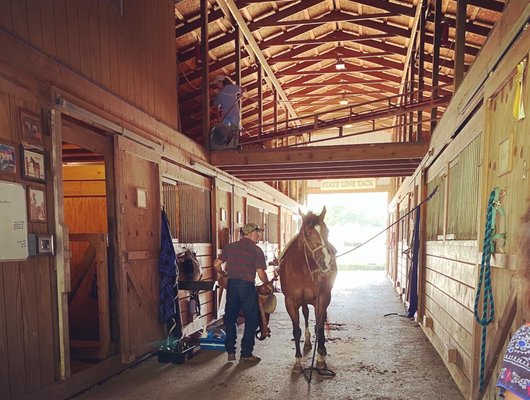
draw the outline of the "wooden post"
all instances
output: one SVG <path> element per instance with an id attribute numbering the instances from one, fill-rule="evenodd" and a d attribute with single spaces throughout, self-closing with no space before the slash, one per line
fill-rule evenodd
<path id="1" fill-rule="evenodd" d="M 465 41 L 467 9 L 467 0 L 457 0 L 456 27 L 455 49 L 454 72 L 454 86 L 455 92 L 463 80 L 464 74 Z"/>
<path id="2" fill-rule="evenodd" d="M 202 68 L 201 72 L 202 83 L 201 87 L 202 93 L 202 137 L 204 146 L 209 149 L 210 112 L 209 76 L 209 53 L 208 30 L 208 0 L 200 0 L 201 18 L 201 25 L 200 29 L 201 39 L 201 52 Z"/>
<path id="3" fill-rule="evenodd" d="M 278 115 L 278 93 L 276 89 L 273 89 L 274 97 L 274 133 L 277 133 Z"/>
<path id="4" fill-rule="evenodd" d="M 409 70 L 409 97 L 408 104 L 412 105 L 414 102 L 415 91 L 414 90 L 415 85 L 414 80 L 415 73 L 414 72 L 415 52 L 413 51 L 410 59 Z M 408 136 L 407 141 L 411 143 L 413 136 L 414 120 L 414 113 L 412 110 L 409 114 L 409 119 Z"/>
<path id="5" fill-rule="evenodd" d="M 241 40 L 240 29 L 236 22 L 234 25 L 234 37 L 235 59 L 235 81 L 236 85 L 241 86 Z"/>
<path id="6" fill-rule="evenodd" d="M 426 23 L 426 14 L 428 7 L 428 2 L 424 1 L 423 0 L 421 13 L 420 18 L 420 28 L 418 48 L 418 101 L 420 104 L 423 100 L 424 80 L 425 41 Z M 423 140 L 422 129 L 422 111 L 418 109 L 417 116 L 417 128 L 418 140 Z"/>
<path id="7" fill-rule="evenodd" d="M 263 128 L 262 126 L 263 124 L 263 91 L 262 87 L 263 79 L 263 70 L 261 64 L 258 63 L 258 69 L 257 73 L 258 77 L 257 82 L 258 80 L 258 122 L 259 126 L 258 131 L 258 137 L 261 137 L 262 132 Z"/>
<path id="8" fill-rule="evenodd" d="M 425 315 L 426 280 L 427 249 L 426 251 L 427 234 L 426 236 L 427 228 L 427 203 L 424 203 L 420 209 L 420 223 L 419 236 L 420 244 L 419 248 L 418 279 L 418 295 L 417 316 L 417 320 L 421 322 Z M 425 169 L 421 171 L 420 177 L 419 196 L 418 203 L 425 201 L 428 195 L 427 173 Z"/>
<path id="9" fill-rule="evenodd" d="M 439 73 L 439 69 L 441 38 L 441 29 L 442 7 L 442 0 L 435 0 L 435 14 L 434 19 L 435 27 L 434 31 L 433 48 L 432 80 L 432 98 L 438 98 Z M 437 124 L 437 108 L 435 107 L 431 109 L 431 136 Z"/>

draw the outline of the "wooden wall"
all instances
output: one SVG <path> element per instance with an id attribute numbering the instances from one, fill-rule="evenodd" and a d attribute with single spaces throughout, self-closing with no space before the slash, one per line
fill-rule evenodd
<path id="1" fill-rule="evenodd" d="M 504 192 L 500 200 L 506 216 L 497 218 L 497 232 L 507 232 L 506 243 L 498 242 L 498 251 L 492 258 L 492 282 L 496 313 L 496 323 L 488 327 L 488 355 L 495 346 L 494 337 L 500 331 L 506 331 L 508 340 L 518 327 L 530 320 L 530 312 L 524 290 L 528 287 L 528 283 L 518 272 L 526 268 L 517 257 L 521 244 L 517 241 L 520 230 L 519 220 L 530 204 L 530 185 L 528 172 L 530 163 L 530 120 L 528 116 L 528 108 L 530 104 L 530 87 L 528 65 L 530 46 L 530 34 L 527 30 L 517 42 L 485 84 L 485 95 L 486 101 L 484 135 L 486 139 L 484 145 L 484 191 L 486 196 L 495 187 L 503 188 Z M 500 323 L 503 316 L 508 314 L 508 301 L 512 293 L 518 294 L 516 317 L 504 326 Z M 516 103 L 516 93 L 519 86 L 522 103 L 526 110 L 526 117 L 519 119 L 514 116 L 514 107 Z M 494 400 L 495 379 L 489 384 L 487 400 Z M 521 76 L 517 74 L 517 67 L 524 59 L 527 64 Z M 498 376 L 500 366 L 498 362 L 493 376 Z M 480 229 L 484 229 L 484 214 L 482 214 Z M 521 78 L 524 85 L 518 86 Z"/>
<path id="2" fill-rule="evenodd" d="M 123 0 L 123 16 L 108 0 L 2 0 L 0 4 L 0 28 L 8 32 L 88 80 L 106 89 L 170 126 L 177 129 L 177 113 L 176 72 L 174 16 L 173 2 L 166 0 Z M 54 76 L 51 81 L 60 82 L 60 77 Z M 46 71 L 53 75 L 55 71 Z"/>
<path id="3" fill-rule="evenodd" d="M 528 315 L 528 306 L 521 294 L 522 282 L 516 271 L 521 267 L 516 263 L 518 222 L 530 200 L 530 188 L 527 171 L 530 160 L 530 139 L 527 134 L 530 128 L 528 118 L 517 120 L 512 114 L 518 78 L 515 73 L 517 64 L 530 54 L 530 32 L 523 31 L 517 36 L 530 12 L 529 4 L 510 2 L 486 45 L 453 99 L 431 141 L 431 154 L 427 155 L 414 175 L 403 183 L 392 203 L 391 211 L 394 216 L 407 194 L 413 197 L 417 187 L 423 187 L 421 196 L 413 201 L 412 207 L 438 186 L 438 194 L 428 202 L 425 208 L 425 231 L 422 245 L 419 283 L 420 297 L 419 320 L 426 335 L 437 350 L 466 399 L 478 399 L 481 340 L 481 327 L 475 320 L 473 312 L 478 283 L 488 196 L 494 187 L 504 188 L 504 196 L 500 199 L 507 216 L 497 218 L 497 232 L 507 231 L 507 242 L 491 257 L 492 279 L 496 318 L 487 330 L 486 363 L 495 366 L 483 398 L 489 400 L 497 399 L 496 381 L 500 362 L 506 341 Z M 519 293 L 515 320 L 506 322 L 508 301 L 513 293 Z M 526 107 L 530 99 L 527 66 L 523 76 L 522 100 Z M 502 331 L 506 336 L 502 343 Z"/>
<path id="4" fill-rule="evenodd" d="M 56 380 L 58 375 L 56 296 L 56 289 L 53 256 L 29 256 L 26 261 L 0 262 L 0 355 L 0 397 L 7 400 L 18 398 Z M 22 142 L 20 118 L 20 110 L 24 109 L 35 113 L 40 118 L 41 130 L 43 119 L 39 105 L 29 96 L 19 97 L 3 90 L 4 86 L 0 77 L 0 143 L 15 146 L 17 157 L 15 174 L 0 174 L 0 180 L 22 183 L 27 191 L 30 187 L 45 190 L 47 194 L 47 216 L 45 222 L 32 222 L 28 220 L 28 233 L 43 234 L 53 233 L 53 208 L 49 207 L 51 197 L 49 184 L 31 181 L 22 177 L 22 167 L 20 146 Z M 44 136 L 43 148 L 46 155 L 49 155 L 49 144 Z M 45 170 L 48 177 L 52 173 L 48 163 Z M 23 81 L 29 88 L 36 83 L 30 81 Z"/>

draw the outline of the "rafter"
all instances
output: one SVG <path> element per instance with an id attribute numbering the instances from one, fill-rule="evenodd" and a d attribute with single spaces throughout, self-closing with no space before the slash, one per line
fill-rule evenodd
<path id="1" fill-rule="evenodd" d="M 335 31 L 327 35 L 317 38 L 313 38 L 294 40 L 285 40 L 284 34 L 280 37 L 262 42 L 259 47 L 263 49 L 270 46 L 275 46 L 315 44 L 343 42 L 359 42 L 367 40 L 390 38 L 394 36 L 393 34 L 383 33 L 384 34 L 362 35 L 355 35 L 340 31 Z"/>
<path id="2" fill-rule="evenodd" d="M 268 21 L 257 21 L 249 24 L 249 28 L 253 30 L 257 28 L 272 26 L 284 26 L 307 25 L 319 25 L 327 23 L 346 22 L 353 22 L 363 20 L 368 20 L 381 19 L 395 16 L 400 14 L 390 12 L 370 14 L 354 15 L 347 14 L 334 10 L 318 18 L 306 20 Z"/>

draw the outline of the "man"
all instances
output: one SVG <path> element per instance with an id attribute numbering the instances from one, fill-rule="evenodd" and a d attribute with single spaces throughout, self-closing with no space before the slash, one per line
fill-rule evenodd
<path id="1" fill-rule="evenodd" d="M 240 232 L 242 236 L 239 241 L 233 242 L 224 247 L 220 256 L 214 262 L 214 267 L 218 274 L 227 276 L 227 294 L 224 319 L 226 332 L 225 347 L 228 354 L 228 361 L 235 361 L 237 330 L 236 324 L 240 309 L 244 311 L 245 319 L 244 333 L 241 343 L 241 352 L 240 363 L 258 363 L 262 359 L 252 354 L 255 341 L 255 333 L 257 329 L 259 313 L 255 283 L 256 272 L 263 283 L 269 285 L 269 280 L 265 271 L 266 267 L 265 255 L 257 245 L 259 233 L 264 231 L 253 223 L 248 223 L 241 228 Z M 222 269 L 222 263 L 226 263 L 225 270 Z"/>
<path id="2" fill-rule="evenodd" d="M 221 127 L 216 127 L 217 131 L 213 138 L 216 145 L 228 145 L 231 140 L 235 138 L 235 145 L 237 146 L 241 126 L 240 121 L 241 117 L 240 112 L 240 101 L 245 89 L 233 83 L 229 77 L 218 75 L 212 83 L 217 88 L 218 92 L 214 100 L 214 105 L 217 109 L 218 117 L 220 121 Z"/>

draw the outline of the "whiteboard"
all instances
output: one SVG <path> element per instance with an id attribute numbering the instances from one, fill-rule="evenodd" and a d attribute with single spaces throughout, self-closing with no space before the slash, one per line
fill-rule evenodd
<path id="1" fill-rule="evenodd" d="M 23 185 L 16 183 L 0 181 L 0 260 L 22 260 L 28 258 L 27 227 L 26 191 Z"/>

